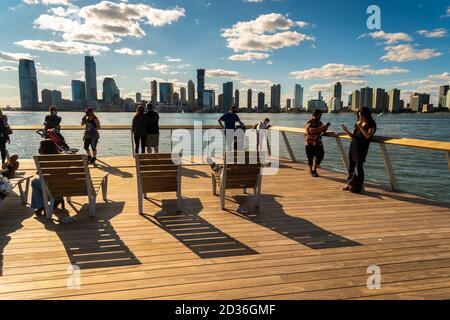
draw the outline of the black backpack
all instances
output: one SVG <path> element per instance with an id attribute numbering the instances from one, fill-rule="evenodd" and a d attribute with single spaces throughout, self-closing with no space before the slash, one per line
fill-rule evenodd
<path id="1" fill-rule="evenodd" d="M 353 193 L 361 193 L 363 186 L 363 181 L 359 178 L 357 174 L 353 173 L 353 174 L 349 182 L 348 183 L 349 191 Z"/>

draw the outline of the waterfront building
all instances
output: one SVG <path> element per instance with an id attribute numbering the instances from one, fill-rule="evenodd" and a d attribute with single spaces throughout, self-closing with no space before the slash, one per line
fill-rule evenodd
<path id="1" fill-rule="evenodd" d="M 352 103 L 351 102 L 352 110 L 352 111 L 356 111 L 355 112 L 360 110 L 360 92 L 359 90 L 355 90 L 351 95 L 351 99 Z"/>
<path id="2" fill-rule="evenodd" d="M 252 89 L 248 89 L 247 94 L 247 109 L 250 110 L 253 108 L 253 101 L 252 103 L 253 98 Z"/>
<path id="3" fill-rule="evenodd" d="M 360 92 L 359 107 L 361 109 L 365 107 L 372 109 L 373 103 L 373 89 L 369 87 L 364 87 L 366 88 L 361 88 Z"/>
<path id="4" fill-rule="evenodd" d="M 240 92 L 237 88 L 235 91 L 234 99 L 234 103 L 233 104 L 239 108 L 240 108 Z"/>
<path id="5" fill-rule="evenodd" d="M 327 110 L 327 104 L 321 99 L 313 99 L 308 101 L 308 105 L 307 110 L 308 112 L 312 112 L 318 109 L 323 111 L 326 112 Z M 321 98 L 321 95 L 320 96 Z"/>
<path id="6" fill-rule="evenodd" d="M 41 91 L 41 97 L 42 105 L 44 108 L 48 108 L 53 105 L 53 100 L 52 91 L 47 89 L 45 89 Z"/>
<path id="7" fill-rule="evenodd" d="M 157 107 L 156 106 L 158 99 L 158 94 L 157 90 L 158 84 L 156 80 L 152 80 L 154 81 L 151 81 L 151 98 L 150 102 L 152 103 L 153 107 Z"/>
<path id="8" fill-rule="evenodd" d="M 333 97 L 330 100 L 329 107 L 328 111 L 332 113 L 339 113 L 341 110 L 341 100 L 339 98 Z"/>
<path id="9" fill-rule="evenodd" d="M 62 103 L 62 92 L 57 90 L 52 90 L 52 94 L 51 92 L 52 98 L 52 104 L 56 106 L 60 107 Z"/>
<path id="10" fill-rule="evenodd" d="M 172 99 L 172 101 L 173 105 L 178 106 L 180 102 L 180 96 L 178 92 L 173 92 Z"/>
<path id="11" fill-rule="evenodd" d="M 423 110 L 424 105 L 429 105 L 430 101 L 430 95 L 428 94 L 422 93 L 424 94 L 418 93 L 414 93 L 410 98 L 410 105 L 411 111 L 416 112 L 422 112 Z"/>
<path id="12" fill-rule="evenodd" d="M 286 110 L 290 110 L 292 106 L 292 101 L 289 97 L 286 101 Z"/>
<path id="13" fill-rule="evenodd" d="M 296 84 L 295 87 L 294 93 L 295 101 L 294 106 L 297 110 L 301 110 L 303 107 L 303 99 L 304 89 L 300 84 Z"/>
<path id="14" fill-rule="evenodd" d="M 258 112 L 264 112 L 265 106 L 265 93 L 263 92 L 259 92 L 258 95 Z"/>
<path id="15" fill-rule="evenodd" d="M 195 105 L 195 86 L 193 81 L 191 80 L 189 80 L 187 85 L 188 91 L 188 106 L 192 111 Z"/>
<path id="16" fill-rule="evenodd" d="M 104 79 L 103 84 L 103 101 L 108 104 L 112 104 L 120 99 L 120 91 L 117 86 L 113 78 L 108 77 Z"/>
<path id="17" fill-rule="evenodd" d="M 374 112 L 379 113 L 384 112 L 387 108 L 387 96 L 385 90 L 380 88 L 375 88 L 377 89 L 373 89 L 373 95 L 372 108 Z"/>
<path id="18" fill-rule="evenodd" d="M 223 107 L 221 111 L 224 112 L 226 112 L 230 110 L 233 105 L 233 82 L 228 82 L 223 84 Z"/>
<path id="19" fill-rule="evenodd" d="M 203 107 L 203 95 L 205 88 L 205 69 L 197 69 L 197 102 L 199 109 L 202 109 Z"/>
<path id="20" fill-rule="evenodd" d="M 439 101 L 438 106 L 439 108 L 444 107 L 446 106 L 447 96 L 449 89 L 449 85 L 442 85 L 444 86 L 440 86 L 439 91 Z"/>
<path id="21" fill-rule="evenodd" d="M 93 56 L 85 56 L 85 83 L 86 95 L 85 93 L 86 100 L 91 101 L 95 101 L 98 99 L 97 94 L 97 83 L 96 64 Z"/>
<path id="22" fill-rule="evenodd" d="M 279 84 L 274 84 L 271 88 L 271 111 L 274 112 L 280 112 L 281 110 L 281 85 Z"/>
<path id="23" fill-rule="evenodd" d="M 22 109 L 31 110 L 37 108 L 39 103 L 38 94 L 38 87 L 36 71 L 35 64 L 33 60 L 25 59 L 19 59 L 19 84 L 21 107 Z"/>
<path id="24" fill-rule="evenodd" d="M 399 113 L 402 108 L 400 97 L 400 90 L 396 89 L 393 89 L 389 91 L 389 109 L 388 107 L 389 112 L 394 113 Z"/>
<path id="25" fill-rule="evenodd" d="M 204 110 L 209 111 L 214 111 L 215 107 L 215 91 L 213 90 L 204 90 L 203 101 Z"/>
<path id="26" fill-rule="evenodd" d="M 340 101 L 342 101 L 342 86 L 341 82 L 336 82 L 334 85 L 334 92 L 333 97 L 339 100 Z"/>
<path id="27" fill-rule="evenodd" d="M 138 103 L 142 101 L 142 94 L 138 92 L 136 94 L 136 103 Z"/>
<path id="28" fill-rule="evenodd" d="M 171 105 L 173 104 L 173 83 L 161 83 L 163 82 L 159 83 L 159 98 L 160 98 L 159 102 L 162 104 Z"/>
<path id="29" fill-rule="evenodd" d="M 72 100 L 73 102 L 77 102 L 86 100 L 86 92 L 85 83 L 84 81 L 76 80 L 72 80 L 71 82 Z"/>
<path id="30" fill-rule="evenodd" d="M 182 105 L 186 105 L 187 101 L 187 99 L 186 88 L 184 87 L 180 87 L 180 102 Z"/>

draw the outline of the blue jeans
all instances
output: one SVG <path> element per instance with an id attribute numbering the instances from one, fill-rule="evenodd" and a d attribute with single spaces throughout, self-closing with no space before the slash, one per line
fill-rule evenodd
<path id="1" fill-rule="evenodd" d="M 41 181 L 39 177 L 35 177 L 31 182 L 32 191 L 32 195 L 31 208 L 35 209 L 39 209 L 44 208 L 44 203 L 42 191 Z"/>

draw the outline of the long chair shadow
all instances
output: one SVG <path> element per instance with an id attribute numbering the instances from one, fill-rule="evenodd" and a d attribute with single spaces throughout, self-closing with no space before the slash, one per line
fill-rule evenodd
<path id="1" fill-rule="evenodd" d="M 244 214 L 231 210 L 226 210 L 231 213 L 265 227 L 295 241 L 312 249 L 321 249 L 345 247 L 358 246 L 362 244 L 351 240 L 320 227 L 308 220 L 286 214 L 281 203 L 277 202 L 276 198 L 281 197 L 276 195 L 266 195 L 261 195 L 261 203 L 259 211 L 254 210 Z M 247 196 L 233 196 L 233 198 L 238 205 L 251 205 Z"/>
<path id="2" fill-rule="evenodd" d="M 133 176 L 134 175 L 128 172 L 124 171 L 123 171 L 117 167 L 113 167 L 111 166 L 107 163 L 101 160 L 97 160 L 97 161 L 94 166 L 95 168 L 111 174 L 111 175 L 116 176 L 123 178 L 132 178 Z"/>
<path id="3" fill-rule="evenodd" d="M 11 234 L 13 234 L 22 228 L 23 228 L 23 221 L 27 220 L 33 216 L 33 210 L 22 205 L 21 200 L 19 196 L 15 194 L 10 194 L 0 205 L 0 271 L 0 278 L 3 274 L 3 253 L 6 247 L 11 240 Z M 18 212 L 17 208 L 23 208 L 20 210 L 20 214 L 11 215 L 11 212 Z"/>
<path id="4" fill-rule="evenodd" d="M 87 269 L 139 265 L 141 263 L 133 253 L 120 238 L 111 223 L 110 220 L 123 211 L 124 202 L 110 202 L 106 204 L 97 204 L 97 211 L 98 213 L 96 218 L 90 218 L 87 212 L 87 205 L 83 205 L 80 209 L 75 207 L 76 203 L 71 203 L 72 208 L 77 211 L 77 219 L 74 223 L 68 224 L 56 224 L 53 222 L 48 222 L 44 218 L 40 219 L 48 230 L 56 233 L 63 244 L 72 265 L 76 265 L 81 269 Z M 60 220 L 68 216 L 68 210 L 56 210 L 56 215 Z"/>
<path id="5" fill-rule="evenodd" d="M 259 253 L 225 233 L 199 216 L 203 208 L 200 199 L 196 198 L 194 199 L 183 199 L 183 209 L 182 213 L 171 213 L 150 215 L 146 214 L 140 214 L 146 219 L 150 221 L 174 237 L 194 253 L 203 259 L 225 257 L 250 255 Z M 176 200 L 163 200 L 161 207 L 166 212 L 176 212 Z"/>

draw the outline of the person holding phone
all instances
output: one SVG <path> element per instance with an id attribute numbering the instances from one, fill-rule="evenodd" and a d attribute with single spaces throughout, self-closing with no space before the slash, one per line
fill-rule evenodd
<path id="1" fill-rule="evenodd" d="M 322 111 L 318 109 L 313 112 L 312 118 L 305 123 L 306 135 L 305 145 L 305 149 L 308 160 L 308 164 L 310 171 L 310 175 L 313 177 L 319 177 L 317 170 L 324 158 L 325 153 L 323 144 L 322 139 L 323 134 L 327 131 L 331 124 L 327 123 L 326 125 L 321 122 Z"/>
<path id="2" fill-rule="evenodd" d="M 100 137 L 99 133 L 100 123 L 92 108 L 85 109 L 85 115 L 82 119 L 81 124 L 85 126 L 85 132 L 83 137 L 84 143 L 84 148 L 86 152 L 88 158 L 88 162 L 94 165 L 96 160 L 97 154 L 97 145 Z M 92 150 L 92 155 L 91 152 L 91 148 Z"/>
<path id="3" fill-rule="evenodd" d="M 353 132 L 350 132 L 348 128 L 343 124 L 342 125 L 343 130 L 351 137 L 351 141 L 349 149 L 349 164 L 348 177 L 349 183 L 342 190 L 358 193 L 362 191 L 365 177 L 364 166 L 368 152 L 370 143 L 373 139 L 375 133 L 377 129 L 377 125 L 372 117 L 372 113 L 370 109 L 364 106 L 358 113 L 358 120 L 354 128 Z M 350 183 L 351 179 L 354 182 Z"/>

